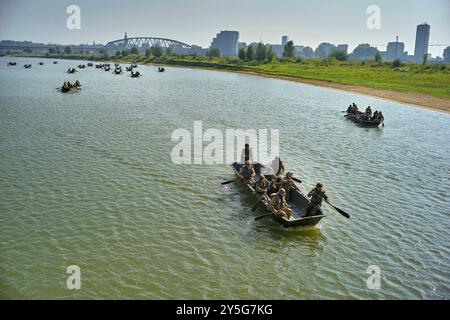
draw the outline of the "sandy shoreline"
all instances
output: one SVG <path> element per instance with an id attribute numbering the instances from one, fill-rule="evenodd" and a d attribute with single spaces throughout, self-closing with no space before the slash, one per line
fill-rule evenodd
<path id="1" fill-rule="evenodd" d="M 364 95 L 402 103 L 421 108 L 443 113 L 450 114 L 450 99 L 441 98 L 418 93 L 408 93 L 371 88 L 363 86 L 339 84 L 325 81 L 286 76 L 267 74 L 262 72 L 233 70 L 227 70 L 214 68 L 191 66 L 184 66 L 172 64 L 166 64 L 167 67 L 176 67 L 198 69 L 223 72 L 228 72 L 261 77 L 291 81 L 315 86 L 328 88 L 343 91 L 351 92 Z M 146 65 L 161 65 L 163 64 L 146 63 Z"/>

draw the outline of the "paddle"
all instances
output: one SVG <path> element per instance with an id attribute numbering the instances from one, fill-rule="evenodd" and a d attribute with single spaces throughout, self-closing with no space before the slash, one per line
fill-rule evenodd
<path id="1" fill-rule="evenodd" d="M 234 179 L 232 180 L 231 180 L 224 182 L 220 183 L 223 185 L 226 185 L 231 183 L 235 181 L 235 179 Z"/>
<path id="2" fill-rule="evenodd" d="M 270 214 L 265 214 L 257 217 L 256 216 L 255 221 L 257 221 L 261 219 L 272 215 L 272 213 L 268 213 Z"/>
<path id="3" fill-rule="evenodd" d="M 264 193 L 256 202 L 251 211 L 254 212 L 256 210 L 257 206 L 261 200 L 265 197 L 266 193 Z"/>
<path id="4" fill-rule="evenodd" d="M 341 209 L 338 208 L 332 205 L 331 203 L 327 202 L 325 203 L 327 203 L 342 215 L 347 218 L 350 218 L 350 215 Z"/>
<path id="5" fill-rule="evenodd" d="M 294 177 L 292 177 L 292 180 L 296 181 L 294 182 L 302 183 L 302 181 L 301 180 Z"/>

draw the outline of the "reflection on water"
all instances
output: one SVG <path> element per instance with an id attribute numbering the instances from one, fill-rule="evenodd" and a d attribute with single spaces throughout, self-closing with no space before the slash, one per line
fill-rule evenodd
<path id="1" fill-rule="evenodd" d="M 178 298 L 321 299 L 450 298 L 450 280 L 448 166 L 450 159 L 450 116 L 363 96 L 277 80 L 225 73 L 169 67 L 163 74 L 151 66 L 139 66 L 142 78 L 136 79 L 88 68 L 74 75 L 65 74 L 66 68 L 78 65 L 80 61 L 67 61 L 39 66 L 34 59 L 17 59 L 18 67 L 7 67 L 3 57 L 0 61 L 0 224 L 0 282 L 2 298 L 132 298 L 141 299 Z M 222 186 L 221 182 L 233 178 L 229 165 L 207 166 L 174 165 L 169 158 L 172 148 L 171 133 L 178 128 L 192 129 L 195 120 L 203 120 L 203 128 L 280 129 L 281 156 L 288 170 L 302 180 L 301 189 L 306 193 L 319 181 L 323 183 L 333 204 L 348 211 L 352 219 L 346 219 L 327 206 L 322 207 L 327 215 L 318 228 L 310 230 L 290 230 L 280 227 L 270 219 L 253 220 L 264 211 L 250 212 L 255 200 L 237 184 Z M 377 129 L 360 128 L 345 120 L 341 111 L 352 101 L 384 111 L 386 127 Z M 79 264 L 82 274 L 82 290 L 66 290 L 66 266 Z M 366 287 L 367 267 L 374 264 L 381 268 L 383 288 L 375 292 Z M 80 92 L 70 95 L 58 93 L 55 88 L 67 80 L 79 80 L 83 86 Z M 33 63 L 31 70 L 19 67 L 27 62 Z M 257 110 L 257 122 L 251 117 Z"/>

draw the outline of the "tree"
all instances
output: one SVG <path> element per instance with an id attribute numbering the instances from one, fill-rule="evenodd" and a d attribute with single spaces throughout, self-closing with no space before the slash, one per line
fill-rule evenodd
<path id="1" fill-rule="evenodd" d="M 382 59 L 381 55 L 377 50 L 377 52 L 374 57 L 376 63 L 379 65 L 382 63 Z"/>
<path id="2" fill-rule="evenodd" d="M 348 57 L 348 56 L 344 51 L 338 50 L 334 50 L 330 55 L 329 57 L 332 58 L 336 58 L 336 60 L 341 61 L 346 61 Z"/>
<path id="3" fill-rule="evenodd" d="M 267 59 L 268 62 L 272 62 L 276 60 L 277 58 L 277 56 L 273 50 L 271 46 L 269 46 L 266 53 Z"/>
<path id="4" fill-rule="evenodd" d="M 151 48 L 147 48 L 145 51 L 145 55 L 146 57 L 150 57 L 152 53 L 152 52 Z"/>
<path id="5" fill-rule="evenodd" d="M 422 63 L 422 67 L 423 67 L 427 64 L 428 60 L 428 54 L 425 54 L 423 57 Z"/>
<path id="6" fill-rule="evenodd" d="M 173 49 L 170 47 L 169 46 L 166 50 L 166 55 L 169 56 L 173 55 Z"/>
<path id="7" fill-rule="evenodd" d="M 71 54 L 72 52 L 70 47 L 68 46 L 67 45 L 64 49 L 64 53 L 67 54 Z"/>
<path id="8" fill-rule="evenodd" d="M 258 44 L 256 50 L 256 58 L 258 62 L 261 62 L 265 60 L 266 58 L 266 50 L 267 50 L 265 45 L 261 42 L 259 43 Z"/>
<path id="9" fill-rule="evenodd" d="M 284 47 L 283 57 L 285 57 L 290 58 L 295 57 L 295 47 L 293 41 L 289 41 Z"/>
<path id="10" fill-rule="evenodd" d="M 124 49 L 123 49 L 121 53 L 122 56 L 127 56 L 128 55 L 128 51 Z"/>
<path id="11" fill-rule="evenodd" d="M 139 51 L 137 47 L 133 46 L 130 52 L 130 54 L 139 54 Z"/>
<path id="12" fill-rule="evenodd" d="M 391 65 L 392 68 L 397 68 L 401 67 L 401 63 L 400 59 L 397 59 L 393 61 Z"/>
<path id="13" fill-rule="evenodd" d="M 157 57 L 161 57 L 163 54 L 163 49 L 159 46 L 152 46 L 151 48 L 151 52 L 153 56 Z"/>
<path id="14" fill-rule="evenodd" d="M 238 55 L 241 60 L 245 61 L 247 56 L 247 53 L 245 48 L 241 48 L 239 49 L 239 53 Z"/>
<path id="15" fill-rule="evenodd" d="M 220 57 L 221 55 L 221 53 L 219 49 L 217 48 L 211 48 L 211 49 L 207 51 L 207 56 L 211 58 L 214 57 Z"/>
<path id="16" fill-rule="evenodd" d="M 249 60 L 250 61 L 255 59 L 255 50 L 254 45 L 249 45 L 247 49 L 247 54 L 246 52 L 247 60 Z"/>

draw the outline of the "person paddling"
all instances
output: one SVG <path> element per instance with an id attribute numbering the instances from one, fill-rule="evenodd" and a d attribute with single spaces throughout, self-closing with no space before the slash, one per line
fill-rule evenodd
<path id="1" fill-rule="evenodd" d="M 314 188 L 309 192 L 307 196 L 311 198 L 310 203 L 307 208 L 306 211 L 305 217 L 315 216 L 320 214 L 321 204 L 322 204 L 322 200 L 325 200 L 328 204 L 329 200 L 328 197 L 323 189 L 323 185 L 321 183 L 317 183 L 315 188 Z"/>

